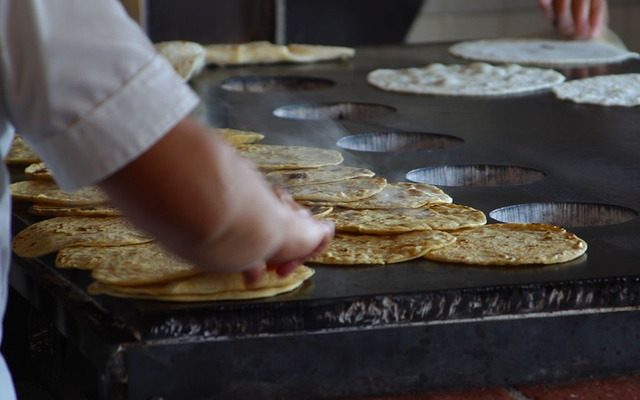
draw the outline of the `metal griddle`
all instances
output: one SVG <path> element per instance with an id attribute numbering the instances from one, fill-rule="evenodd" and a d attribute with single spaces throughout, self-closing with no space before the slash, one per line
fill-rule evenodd
<path id="1" fill-rule="evenodd" d="M 54 321 L 57 327 L 97 371 L 95 383 L 104 399 L 319 399 L 418 392 L 439 389 L 546 382 L 591 376 L 606 376 L 640 370 L 640 218 L 632 218 L 625 222 L 598 226 L 568 227 L 590 244 L 587 255 L 569 263 L 544 267 L 482 268 L 418 260 L 389 266 L 335 267 L 316 265 L 317 274 L 298 291 L 269 299 L 237 302 L 171 303 L 88 296 L 84 290 L 90 279 L 84 271 L 56 271 L 52 256 L 37 260 L 15 260 L 11 285 Z M 374 68 L 419 66 L 433 62 L 462 62 L 446 53 L 447 44 L 361 48 L 352 62 L 207 69 L 193 84 L 204 100 L 196 115 L 212 125 L 262 131 L 266 136 L 265 143 L 335 147 L 337 139 L 352 134 L 406 131 L 455 136 L 465 143 L 441 149 L 374 153 L 342 150 L 347 164 L 368 167 L 392 181 L 405 180 L 405 173 L 416 168 L 449 165 L 491 165 L 524 167 L 544 172 L 544 179 L 525 184 L 484 187 L 442 187 L 458 202 L 487 212 L 514 204 L 571 202 L 617 206 L 640 211 L 640 112 L 638 108 L 600 107 L 559 101 L 549 92 L 493 98 L 460 98 L 396 94 L 378 90 L 366 84 L 365 75 Z M 281 106 L 346 103 L 388 105 L 397 111 L 365 118 L 328 120 L 286 119 L 272 115 Z M 316 90 L 272 90 L 261 93 L 223 90 L 220 85 L 225 79 L 255 77 L 326 78 L 336 85 Z M 640 71 L 638 60 L 585 71 L 572 70 L 565 73 L 618 73 Z M 17 231 L 32 219 L 17 210 L 14 225 Z"/>

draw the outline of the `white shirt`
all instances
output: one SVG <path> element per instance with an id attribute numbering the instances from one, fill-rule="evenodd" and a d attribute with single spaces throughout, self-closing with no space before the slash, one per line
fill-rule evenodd
<path id="1" fill-rule="evenodd" d="M 196 106 L 198 99 L 164 59 L 156 54 L 151 43 L 137 25 L 129 18 L 117 0 L 0 0 L 0 151 L 5 155 L 11 138 L 13 126 L 50 167 L 59 185 L 68 190 L 96 183 L 121 168 L 144 152 Z M 0 317 L 5 314 L 10 251 L 10 206 L 6 170 L 3 166 L 0 170 Z M 0 400 L 14 399 L 12 384 L 3 361 L 0 356 Z"/>

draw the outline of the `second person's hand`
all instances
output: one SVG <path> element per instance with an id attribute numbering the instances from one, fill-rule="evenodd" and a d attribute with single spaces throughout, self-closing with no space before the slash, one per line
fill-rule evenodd
<path id="1" fill-rule="evenodd" d="M 589 39 L 594 38 L 602 34 L 608 23 L 608 8 L 606 0 L 538 0 L 538 2 L 547 16 L 562 35 L 577 39 Z"/>

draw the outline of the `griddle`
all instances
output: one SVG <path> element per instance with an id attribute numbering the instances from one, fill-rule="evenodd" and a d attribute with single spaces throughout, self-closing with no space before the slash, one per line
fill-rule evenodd
<path id="1" fill-rule="evenodd" d="M 11 285 L 53 321 L 59 331 L 96 370 L 95 385 L 103 399 L 331 399 L 482 386 L 527 384 L 640 371 L 640 219 L 636 217 L 640 206 L 640 112 L 638 108 L 602 107 L 559 101 L 548 91 L 515 96 L 467 98 L 409 95 L 380 91 L 366 84 L 366 74 L 373 69 L 418 66 L 434 62 L 464 62 L 447 54 L 448 43 L 358 48 L 355 60 L 314 64 L 209 68 L 192 83 L 204 101 L 195 114 L 210 125 L 260 131 L 266 135 L 265 143 L 316 146 L 341 150 L 346 164 L 370 168 L 391 181 L 404 181 L 409 170 L 450 166 L 453 172 L 506 170 L 507 181 L 442 187 L 457 203 L 472 206 L 487 213 L 514 205 L 525 211 L 516 214 L 527 220 L 527 204 L 542 204 L 561 211 L 562 224 L 589 242 L 588 254 L 569 263 L 547 266 L 477 267 L 418 260 L 393 265 L 342 267 L 316 265 L 317 274 L 297 291 L 270 299 L 232 302 L 173 303 L 90 296 L 84 291 L 89 281 L 86 272 L 55 270 L 52 256 L 36 260 L 15 259 Z M 356 151 L 338 147 L 335 143 L 361 143 L 344 137 L 367 134 L 400 137 L 407 132 L 417 144 L 383 151 Z M 639 72 L 640 62 L 631 61 L 587 70 L 564 70 L 569 75 Z M 510 169 L 541 172 L 530 182 L 509 182 Z M 18 209 L 13 222 L 16 232 L 33 220 Z"/>

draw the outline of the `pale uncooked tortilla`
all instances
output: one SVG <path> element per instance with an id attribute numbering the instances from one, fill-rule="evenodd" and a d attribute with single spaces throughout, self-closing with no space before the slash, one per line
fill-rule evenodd
<path id="1" fill-rule="evenodd" d="M 493 40 L 481 40 L 461 42 L 449 48 L 449 52 L 462 58 L 487 62 L 500 63 L 513 63 L 546 66 L 580 66 L 621 62 L 631 58 L 637 58 L 638 54 L 614 45 L 598 41 L 558 40 L 544 39 L 495 39 Z"/>
<path id="2" fill-rule="evenodd" d="M 454 65 L 433 64 L 420 68 L 394 69 L 380 69 L 370 72 L 367 77 L 369 84 L 384 90 L 408 93 L 468 96 L 481 96 L 514 94 L 538 90 L 547 89 L 564 81 L 566 77 L 555 70 L 527 67 L 513 64 L 502 66 L 493 66 L 489 64 L 476 62 L 466 65 L 452 64 Z"/>
<path id="3" fill-rule="evenodd" d="M 569 100 L 578 103 L 583 103 L 610 106 L 626 106 L 630 107 L 640 105 L 640 74 L 623 74 L 619 75 L 608 75 L 570 81 L 553 88 L 553 91 L 559 99 Z"/>

